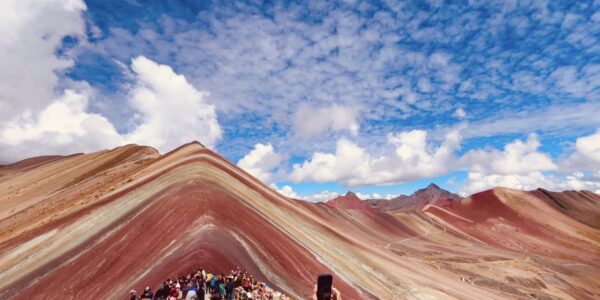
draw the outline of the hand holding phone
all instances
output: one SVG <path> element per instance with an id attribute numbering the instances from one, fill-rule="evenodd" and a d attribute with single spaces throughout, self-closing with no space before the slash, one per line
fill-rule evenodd
<path id="1" fill-rule="evenodd" d="M 318 278 L 317 283 L 317 287 L 316 296 L 317 300 L 331 300 L 332 298 L 332 290 L 333 276 L 330 274 L 321 274 Z"/>

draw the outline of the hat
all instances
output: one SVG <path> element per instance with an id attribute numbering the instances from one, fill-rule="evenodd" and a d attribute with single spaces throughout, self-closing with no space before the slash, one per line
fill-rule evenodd
<path id="1" fill-rule="evenodd" d="M 128 293 L 132 294 L 136 294 L 136 291 L 134 290 L 132 290 Z"/>

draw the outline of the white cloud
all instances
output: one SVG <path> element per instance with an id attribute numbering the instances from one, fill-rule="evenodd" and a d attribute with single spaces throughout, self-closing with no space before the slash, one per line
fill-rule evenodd
<path id="1" fill-rule="evenodd" d="M 572 172 L 582 170 L 600 170 L 600 128 L 596 132 L 590 135 L 577 138 L 574 145 L 572 153 L 561 162 L 561 170 L 568 172 Z"/>
<path id="2" fill-rule="evenodd" d="M 0 132 L 2 149 L 0 156 L 2 162 L 12 161 L 34 155 L 51 154 L 63 154 L 85 151 L 93 151 L 130 142 L 154 146 L 163 151 L 169 150 L 183 143 L 197 139 L 211 147 L 220 139 L 221 133 L 214 107 L 206 102 L 207 93 L 197 90 L 187 82 L 183 76 L 175 74 L 170 67 L 157 64 L 143 57 L 137 57 L 131 62 L 136 82 L 129 94 L 129 104 L 137 113 L 135 117 L 136 126 L 127 134 L 119 134 L 109 120 L 101 115 L 88 112 L 88 106 L 95 98 L 95 91 L 85 82 L 74 82 L 60 78 L 60 73 L 74 65 L 73 60 L 78 46 L 85 43 L 85 24 L 82 13 L 87 9 L 83 1 L 73 0 L 27 1 L 0 1 L 0 58 Z M 65 37 L 74 37 L 79 41 L 73 48 L 59 50 Z"/>
<path id="3" fill-rule="evenodd" d="M 579 69 L 575 66 L 562 66 L 557 68 L 550 74 L 549 78 L 564 92 L 578 97 L 587 98 L 597 98 L 598 94 L 594 91 L 600 86 L 600 65 L 596 64 L 588 64 Z"/>
<path id="4" fill-rule="evenodd" d="M 84 82 L 75 82 L 62 79 L 59 75 L 72 66 L 77 46 L 86 43 L 84 14 L 86 4 L 78 0 L 24 1 L 0 1 L 0 10 L 0 77 L 0 162 L 8 162 L 36 155 L 51 154 L 65 154 L 86 151 L 91 151 L 119 145 L 122 140 L 111 123 L 103 116 L 85 111 L 94 95 L 94 91 Z M 64 37 L 72 37 L 78 41 L 74 48 L 57 51 L 62 45 Z"/>
<path id="5" fill-rule="evenodd" d="M 273 183 L 269 185 L 272 189 L 285 196 L 291 198 L 298 199 L 302 199 L 302 197 L 295 192 L 294 192 L 292 187 L 288 185 L 285 185 L 281 188 L 280 188 L 275 184 Z"/>
<path id="6" fill-rule="evenodd" d="M 345 106 L 335 105 L 328 107 L 323 107 L 319 108 L 306 105 L 301 105 L 296 112 L 294 116 L 293 127 L 296 134 L 303 138 L 308 138 L 316 136 L 327 131 L 335 131 L 333 132 L 347 131 L 353 135 L 357 134 L 359 127 L 357 119 L 357 109 Z"/>
<path id="7" fill-rule="evenodd" d="M 526 140 L 515 140 L 507 144 L 501 149 L 474 149 L 459 157 L 456 153 L 460 146 L 460 136 L 456 130 L 447 135 L 437 148 L 427 140 L 427 131 L 413 130 L 388 136 L 388 144 L 393 151 L 387 151 L 388 155 L 378 156 L 372 155 L 365 149 L 346 139 L 338 140 L 335 153 L 316 152 L 306 161 L 301 164 L 295 164 L 289 178 L 296 182 L 306 181 L 323 182 L 337 181 L 352 186 L 366 185 L 397 184 L 418 178 L 429 178 L 446 174 L 455 171 L 466 170 L 469 176 L 460 189 L 462 195 L 468 194 L 499 186 L 528 190 L 540 187 L 554 190 L 585 189 L 594 191 L 600 188 L 600 164 L 598 158 L 598 151 L 600 143 L 600 133 L 578 138 L 575 144 L 575 151 L 567 160 L 555 162 L 549 154 L 540 151 L 541 144 L 536 134 L 530 134 Z M 360 198 L 389 198 L 378 195 L 359 194 Z M 569 163 L 572 167 L 566 168 Z"/>
<path id="8" fill-rule="evenodd" d="M 510 133 L 517 133 L 541 131 L 547 134 L 557 135 L 562 134 L 577 134 L 581 128 L 586 128 L 590 127 L 595 128 L 600 127 L 600 118 L 597 117 L 597 113 L 600 109 L 600 101 L 592 101 L 590 102 L 561 104 L 559 105 L 552 105 L 547 108 L 540 110 L 518 112 L 518 113 L 504 111 L 495 113 L 495 117 L 474 122 L 472 122 L 461 132 L 465 138 L 486 137 Z"/>
<path id="9" fill-rule="evenodd" d="M 504 146 L 503 151 L 495 150 L 483 150 L 479 149 L 470 151 L 462 157 L 463 165 L 469 166 L 470 171 L 488 174 L 498 174 L 502 175 L 521 174 L 542 171 L 550 171 L 558 169 L 549 155 L 537 151 L 541 145 L 536 134 L 531 134 L 526 141 L 516 140 Z"/>
<path id="10" fill-rule="evenodd" d="M 503 151 L 493 150 L 476 150 L 468 152 L 462 159 L 464 164 L 469 168 L 468 178 L 465 184 L 461 189 L 461 194 L 468 194 L 499 186 L 528 190 L 535 189 L 541 187 L 557 191 L 574 189 L 579 190 L 585 189 L 594 191 L 600 188 L 600 163 L 600 159 L 596 156 L 600 143 L 600 134 L 596 133 L 588 136 L 578 138 L 575 145 L 575 151 L 564 161 L 554 162 L 548 154 L 539 152 L 540 144 L 536 135 L 530 135 L 526 142 L 516 140 L 506 145 Z"/>
<path id="11" fill-rule="evenodd" d="M 419 91 L 426 93 L 433 91 L 433 87 L 431 83 L 428 78 L 422 77 L 418 79 L 418 84 Z"/>
<path id="12" fill-rule="evenodd" d="M 100 115 L 86 112 L 89 96 L 85 91 L 65 90 L 64 95 L 54 101 L 40 112 L 33 114 L 27 111 L 17 116 L 0 128 L 0 148 L 4 149 L 0 153 L 0 161 L 9 161 L 47 154 L 67 154 L 77 152 L 87 152 L 121 145 L 123 140 L 114 127 L 107 119 Z"/>
<path id="13" fill-rule="evenodd" d="M 132 68 L 136 75 L 137 81 L 130 93 L 129 105 L 140 113 L 136 117 L 138 125 L 127 137 L 128 142 L 151 145 L 162 151 L 168 151 L 182 144 L 196 139 L 209 147 L 213 147 L 220 138 L 222 134 L 217 118 L 214 106 L 207 103 L 208 92 L 198 90 L 188 83 L 185 77 L 177 74 L 168 66 L 159 64 L 141 56 L 132 60 Z"/>
<path id="14" fill-rule="evenodd" d="M 294 164 L 290 178 L 294 181 L 312 181 L 319 182 L 338 181 L 352 186 L 373 184 L 377 185 L 399 183 L 423 177 L 432 177 L 444 174 L 451 168 L 454 152 L 460 145 L 460 136 L 457 131 L 450 132 L 439 146 L 435 147 L 427 142 L 427 132 L 422 130 L 414 130 L 388 135 L 388 151 L 386 155 L 380 156 L 370 155 L 367 150 L 346 139 L 338 140 L 335 153 L 327 153 L 317 152 L 312 155 L 310 159 L 301 164 Z"/>
<path id="15" fill-rule="evenodd" d="M 586 176 L 581 172 L 577 172 L 563 176 L 554 174 L 545 174 L 541 172 L 534 172 L 523 174 L 513 174 L 507 175 L 474 173 L 470 172 L 468 176 L 468 181 L 466 185 L 462 187 L 460 195 L 466 195 L 481 191 L 495 187 L 507 187 L 524 190 L 531 190 L 539 188 L 543 188 L 556 191 L 573 190 L 586 190 L 597 191 L 600 187 L 600 177 L 596 176 Z"/>
<path id="16" fill-rule="evenodd" d="M 384 195 L 377 193 L 365 194 L 358 192 L 354 193 L 361 199 L 363 200 L 372 199 L 391 199 L 396 197 L 399 195 L 393 194 L 388 194 Z"/>
<path id="17" fill-rule="evenodd" d="M 301 197 L 301 199 L 312 202 L 325 202 L 332 199 L 337 197 L 341 195 L 337 192 L 333 192 L 326 190 L 320 192 L 311 194 L 304 196 Z"/>
<path id="18" fill-rule="evenodd" d="M 339 193 L 326 190 L 321 191 L 316 193 L 305 195 L 303 196 L 296 193 L 291 186 L 285 185 L 280 188 L 274 183 L 269 186 L 279 193 L 287 197 L 291 198 L 304 200 L 312 202 L 325 202 L 341 195 Z"/>
<path id="19" fill-rule="evenodd" d="M 556 170 L 557 166 L 548 155 L 538 151 L 540 144 L 536 135 L 533 134 L 528 137 L 527 141 L 516 140 L 506 145 L 502 151 L 496 150 L 484 150 L 480 149 L 470 151 L 461 158 L 462 164 L 467 167 L 469 171 L 467 181 L 461 189 L 461 194 L 467 194 L 499 186 L 521 189 L 533 189 L 542 186 L 548 187 L 553 186 L 542 172 Z"/>
<path id="20" fill-rule="evenodd" d="M 429 63 L 431 67 L 438 68 L 444 67 L 448 65 L 450 60 L 450 56 L 448 54 L 441 52 L 434 52 L 429 58 Z"/>
<path id="21" fill-rule="evenodd" d="M 552 122 L 536 116 L 543 107 L 568 103 L 574 106 L 573 98 L 560 92 L 562 86 L 568 89 L 573 81 L 578 88 L 582 84 L 598 88 L 592 83 L 593 68 L 584 69 L 585 52 L 592 53 L 597 47 L 589 18 L 573 19 L 570 31 L 545 25 L 562 21 L 569 11 L 577 10 L 578 5 L 561 12 L 549 13 L 544 2 L 532 1 L 517 6 L 508 13 L 503 2 L 480 4 L 494 14 L 483 19 L 473 5 L 448 5 L 444 10 L 409 13 L 405 8 L 392 12 L 361 4 L 365 10 L 326 5 L 291 5 L 287 7 L 271 6 L 268 14 L 257 13 L 251 6 L 217 7 L 212 11 L 204 11 L 196 18 L 185 20 L 164 16 L 145 23 L 144 29 L 113 28 L 104 32 L 106 37 L 94 44 L 91 51 L 123 61 L 144 53 L 159 61 L 167 61 L 196 87 L 210 90 L 212 102 L 227 120 L 221 125 L 244 132 L 259 128 L 270 128 L 250 137 L 243 134 L 227 137 L 235 142 L 226 145 L 240 145 L 252 138 L 251 144 L 265 140 L 276 141 L 279 148 L 301 154 L 314 150 L 312 143 L 295 143 L 281 132 L 299 127 L 296 116 L 300 102 L 315 109 L 326 108 L 335 103 L 344 108 L 359 105 L 360 132 L 395 131 L 403 118 L 414 117 L 421 125 L 435 117 L 435 124 L 453 122 L 440 116 L 452 113 L 462 100 L 469 102 L 469 116 L 472 121 L 496 115 L 481 100 L 488 99 L 497 104 L 494 108 L 503 112 L 501 120 L 504 126 L 473 126 L 473 131 L 506 131 L 525 125 L 523 120 L 512 123 L 512 116 L 522 116 L 518 111 L 524 109 L 539 122 L 528 122 L 528 126 L 568 128 L 581 125 L 590 128 L 583 117 L 572 117 L 570 122 Z M 527 28 L 529 37 L 545 37 L 545 55 L 528 50 L 537 40 L 529 39 L 518 49 L 491 46 L 501 35 L 505 26 L 512 27 L 519 36 Z M 592 46 L 581 44 L 570 62 L 576 69 L 557 72 L 556 80 L 547 76 L 565 63 L 563 57 L 573 54 L 563 44 L 572 31 L 580 27 L 588 29 Z M 313 124 L 301 124 L 306 130 L 297 130 L 298 135 L 316 136 L 328 130 L 345 133 L 348 129 L 337 130 L 318 120 Z M 319 16 L 320 22 L 307 22 L 303 15 L 306 10 Z M 333 146 L 337 138 L 322 139 L 323 150 Z M 425 46 L 415 50 L 412 39 L 423 42 Z M 223 146 L 233 148 L 237 157 L 241 146 Z M 369 122 L 372 120 L 390 120 L 390 122 Z M 427 22 L 429 17 L 442 23 Z M 466 45 L 456 49 L 447 45 Z M 590 115 L 589 111 L 580 111 L 580 115 Z M 517 133 L 528 133 L 536 130 L 524 130 Z M 515 89 L 529 93 L 514 93 Z M 586 97 L 590 102 L 597 98 Z M 599 122 L 589 118 L 589 123 Z M 514 61 L 524 62 L 515 66 Z"/>
<path id="22" fill-rule="evenodd" d="M 466 113 L 464 109 L 461 107 L 460 107 L 456 109 L 453 115 L 457 118 L 460 119 L 464 119 L 466 117 Z"/>
<path id="23" fill-rule="evenodd" d="M 38 112 L 26 110 L 1 124 L 0 131 L 2 150 L 0 154 L 0 161 L 7 162 L 38 155 L 96 151 L 121 145 L 127 143 L 135 143 L 157 147 L 162 152 L 170 150 L 186 142 L 198 140 L 210 147 L 222 136 L 213 106 L 205 102 L 206 93 L 197 90 L 187 82 L 183 76 L 175 74 L 170 67 L 157 64 L 143 57 L 139 57 L 133 60 L 132 67 L 135 73 L 136 83 L 130 92 L 129 104 L 138 112 L 136 120 L 138 124 L 130 133 L 119 134 L 111 122 L 102 115 L 87 112 L 89 101 L 94 98 L 94 90 L 84 82 L 69 82 L 73 89 L 64 90 L 64 94 L 54 100 Z"/>
<path id="24" fill-rule="evenodd" d="M 59 56 L 55 55 L 56 49 L 62 45 L 63 38 L 67 36 L 73 36 L 85 41 L 83 13 L 87 8 L 83 1 L 75 0 L 64 1 L 58 0 L 43 1 L 27 0 L 18 1 L 0 1 L 0 77 L 0 124 L 27 110 L 34 114 L 42 110 L 55 99 L 61 96 L 61 92 L 55 93 L 54 90 L 60 79 L 58 74 L 73 65 L 72 54 L 68 51 Z"/>
<path id="25" fill-rule="evenodd" d="M 283 160 L 283 157 L 279 154 L 274 152 L 272 145 L 270 143 L 266 144 L 261 144 L 259 143 L 254 146 L 254 149 L 247 154 L 237 162 L 238 166 L 251 174 L 260 180 L 266 183 L 270 182 L 273 176 L 272 171 L 277 168 L 278 168 Z"/>
<path id="26" fill-rule="evenodd" d="M 593 134 L 588 136 L 578 138 L 576 141 L 575 146 L 577 153 L 597 163 L 600 163 L 600 129 Z"/>

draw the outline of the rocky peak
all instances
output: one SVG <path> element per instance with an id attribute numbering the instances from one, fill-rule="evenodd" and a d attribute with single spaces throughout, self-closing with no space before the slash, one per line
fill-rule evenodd
<path id="1" fill-rule="evenodd" d="M 333 199 L 326 202 L 327 205 L 338 208 L 343 209 L 354 209 L 371 211 L 374 209 L 358 197 L 354 192 L 348 191 L 345 195 L 339 196 Z"/>
<path id="2" fill-rule="evenodd" d="M 460 196 L 457 195 L 443 189 L 434 183 L 430 183 L 427 187 L 416 191 L 411 196 L 405 196 L 403 195 L 389 200 L 379 199 L 373 199 L 366 202 L 381 211 L 410 210 L 417 210 L 425 205 L 432 203 L 444 203 L 448 201 L 460 200 Z"/>

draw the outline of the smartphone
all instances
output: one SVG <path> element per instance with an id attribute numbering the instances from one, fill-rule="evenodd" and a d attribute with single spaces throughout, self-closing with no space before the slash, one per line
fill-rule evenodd
<path id="1" fill-rule="evenodd" d="M 322 274 L 318 276 L 317 285 L 317 300 L 329 300 L 331 299 L 332 291 L 332 286 L 333 278 L 331 274 Z"/>

